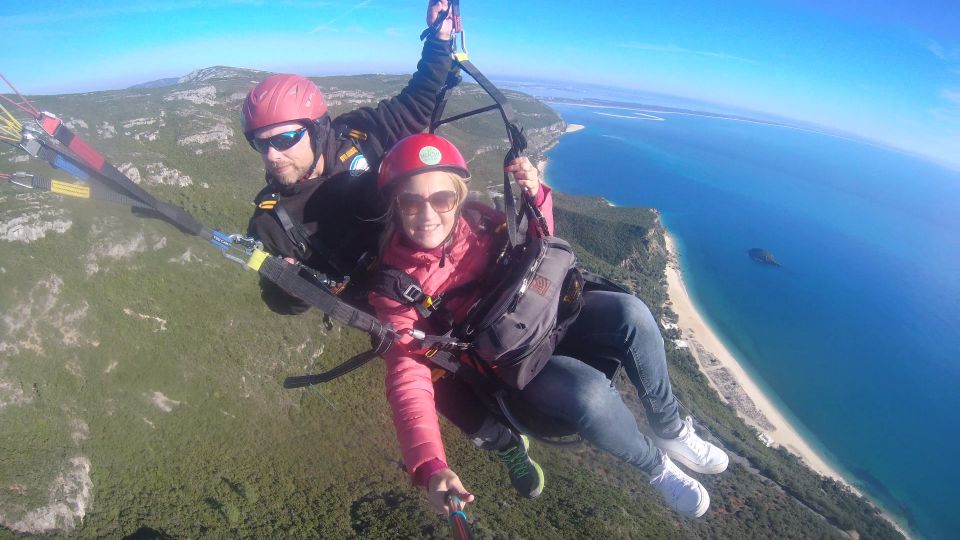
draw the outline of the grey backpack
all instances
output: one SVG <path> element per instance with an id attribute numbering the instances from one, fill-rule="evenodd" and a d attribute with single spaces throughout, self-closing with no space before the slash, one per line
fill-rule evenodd
<path id="1" fill-rule="evenodd" d="M 526 244 L 513 248 L 513 252 L 502 255 L 490 279 L 486 280 L 481 299 L 472 309 L 465 321 L 454 329 L 454 335 L 468 344 L 462 359 L 483 375 L 495 377 L 497 381 L 511 388 L 522 389 L 537 375 L 546 364 L 566 330 L 579 313 L 582 305 L 583 279 L 575 265 L 575 256 L 569 244 L 561 238 L 546 236 L 529 240 Z"/>

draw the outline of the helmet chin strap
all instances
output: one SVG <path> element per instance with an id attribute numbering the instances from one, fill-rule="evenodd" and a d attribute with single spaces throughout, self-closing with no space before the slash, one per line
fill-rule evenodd
<path id="1" fill-rule="evenodd" d="M 330 120 L 327 114 L 315 120 L 307 126 L 311 136 L 311 140 L 314 157 L 313 163 L 301 182 L 310 179 L 314 173 L 321 158 L 323 157 L 324 145 L 330 136 Z M 320 170 L 318 176 L 322 176 L 324 171 Z M 324 164 L 325 169 L 327 164 L 325 159 Z"/>
<path id="2" fill-rule="evenodd" d="M 317 165 L 322 156 L 322 141 L 320 141 L 320 137 L 318 133 L 317 135 L 311 135 L 312 147 L 314 158 L 311 166 L 305 174 L 298 182 L 304 182 L 313 177 L 317 167 Z M 322 176 L 323 172 L 322 169 L 317 176 Z"/>

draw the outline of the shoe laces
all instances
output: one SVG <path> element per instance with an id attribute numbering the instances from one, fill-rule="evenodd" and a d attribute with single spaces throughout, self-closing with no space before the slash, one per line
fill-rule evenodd
<path id="1" fill-rule="evenodd" d="M 663 470 L 659 475 L 650 480 L 650 484 L 662 489 L 668 494 L 672 505 L 676 502 L 681 496 L 695 487 L 697 482 L 691 477 L 687 475 L 674 464 L 668 458 L 664 457 Z"/>
<path id="2" fill-rule="evenodd" d="M 522 443 L 521 443 L 497 454 L 500 460 L 507 466 L 509 474 L 513 477 L 522 478 L 526 476 L 530 473 L 529 460 L 527 453 L 524 451 Z"/>
<path id="3" fill-rule="evenodd" d="M 702 459 L 706 457 L 710 449 L 710 445 L 696 434 L 691 416 L 687 416 L 683 422 L 683 428 L 678 440 L 693 451 L 698 458 Z"/>

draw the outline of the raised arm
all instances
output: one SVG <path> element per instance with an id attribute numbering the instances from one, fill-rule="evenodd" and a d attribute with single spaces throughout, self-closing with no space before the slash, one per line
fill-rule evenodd
<path id="1" fill-rule="evenodd" d="M 437 32 L 429 35 L 425 41 L 421 58 L 416 71 L 404 89 L 396 96 L 382 101 L 375 107 L 365 107 L 344 114 L 336 119 L 335 123 L 343 122 L 353 128 L 367 133 L 378 154 L 382 154 L 400 139 L 413 134 L 422 132 L 427 128 L 436 105 L 437 94 L 445 82 L 452 63 L 451 21 L 448 17 Z M 427 23 L 432 26 L 440 11 L 447 9 L 447 0 L 434 0 L 428 3 Z"/>

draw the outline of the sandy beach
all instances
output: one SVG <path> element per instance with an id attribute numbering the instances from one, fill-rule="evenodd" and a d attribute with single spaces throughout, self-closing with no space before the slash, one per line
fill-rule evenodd
<path id="1" fill-rule="evenodd" d="M 734 357 L 697 311 L 685 287 L 677 259 L 675 243 L 668 233 L 665 240 L 669 254 L 666 272 L 670 307 L 678 316 L 678 326 L 682 334 L 681 339 L 686 343 L 713 386 L 727 402 L 734 406 L 740 416 L 749 424 L 767 434 L 774 445 L 782 446 L 800 457 L 806 464 L 819 473 L 833 478 L 849 486 L 856 493 L 860 493 L 814 451 L 747 374 Z"/>
<path id="2" fill-rule="evenodd" d="M 849 487 L 855 494 L 864 495 L 843 477 L 812 449 L 748 375 L 735 358 L 704 320 L 695 308 L 684 284 L 677 257 L 677 248 L 671 236 L 665 233 L 668 258 L 666 273 L 668 288 L 668 304 L 678 316 L 677 325 L 682 334 L 681 338 L 687 345 L 710 382 L 726 402 L 731 404 L 744 421 L 767 435 L 774 445 L 781 446 L 800 457 L 802 461 L 819 474 L 832 478 Z M 887 512 L 881 509 L 882 516 L 908 539 L 913 537 Z"/>

